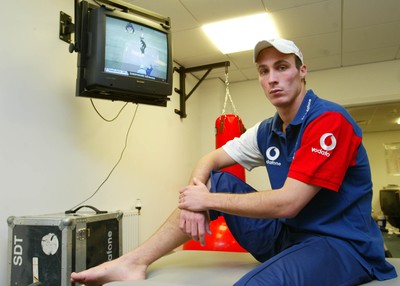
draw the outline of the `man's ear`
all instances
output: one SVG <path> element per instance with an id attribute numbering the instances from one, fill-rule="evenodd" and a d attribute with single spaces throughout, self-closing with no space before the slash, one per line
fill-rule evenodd
<path id="1" fill-rule="evenodd" d="M 305 78 L 307 74 L 307 68 L 305 64 L 303 64 L 300 68 L 300 75 L 302 79 L 306 79 Z"/>

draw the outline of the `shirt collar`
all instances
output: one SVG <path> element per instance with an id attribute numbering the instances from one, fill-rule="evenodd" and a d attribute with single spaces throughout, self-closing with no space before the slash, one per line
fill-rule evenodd
<path id="1" fill-rule="evenodd" d="M 308 113 L 311 109 L 312 108 L 312 104 L 315 100 L 317 97 L 312 90 L 308 90 L 297 113 L 295 117 L 290 124 L 291 125 L 297 125 L 301 124 L 306 117 Z"/>
<path id="2" fill-rule="evenodd" d="M 308 90 L 305 96 L 295 117 L 289 125 L 297 125 L 301 124 L 310 110 L 311 110 L 312 104 L 317 97 L 312 90 Z M 276 132 L 281 132 L 282 128 L 282 119 L 280 118 L 278 113 L 276 112 L 273 118 L 273 130 Z"/>

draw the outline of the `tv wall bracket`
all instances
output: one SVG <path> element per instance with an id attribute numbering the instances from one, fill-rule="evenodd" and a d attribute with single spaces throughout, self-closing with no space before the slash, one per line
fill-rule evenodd
<path id="1" fill-rule="evenodd" d="M 61 11 L 60 12 L 59 31 L 59 38 L 63 41 L 69 43 L 71 43 L 71 34 L 74 33 L 75 27 L 75 25 L 73 24 L 71 16 L 70 16 L 65 13 Z"/>
<path id="2" fill-rule="evenodd" d="M 180 95 L 180 109 L 175 109 L 176 114 L 180 115 L 180 118 L 187 118 L 186 109 L 186 102 L 203 81 L 214 68 L 219 68 L 224 67 L 227 69 L 230 65 L 230 61 L 225 61 L 227 62 L 222 62 L 211 64 L 194 67 L 186 68 L 182 66 L 178 68 L 175 67 L 174 70 L 179 73 L 179 89 L 175 87 L 174 91 Z M 202 71 L 206 70 L 205 74 L 199 79 L 197 83 L 187 95 L 186 93 L 186 86 L 185 81 L 187 72 L 188 73 Z"/>

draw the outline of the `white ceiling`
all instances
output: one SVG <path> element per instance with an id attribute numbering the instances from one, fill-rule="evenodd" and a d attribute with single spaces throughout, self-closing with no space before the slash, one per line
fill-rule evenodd
<path id="1" fill-rule="evenodd" d="M 242 52 L 224 55 L 210 42 L 201 29 L 202 25 L 231 18 L 265 12 L 271 13 L 281 37 L 293 40 L 303 52 L 309 71 L 321 70 L 391 60 L 400 59 L 400 0 L 394 0 L 157 0 L 126 0 L 124 1 L 171 18 L 173 46 L 173 57 L 176 62 L 186 68 L 227 61 L 230 61 L 229 74 L 229 82 L 243 81 L 257 79 L 257 74 L 252 61 L 252 51 Z M 224 70 L 220 69 L 211 72 L 208 78 L 218 76 L 224 78 Z"/>
<path id="2" fill-rule="evenodd" d="M 235 82 L 258 79 L 252 58 L 252 51 L 242 52 L 224 55 L 211 43 L 201 30 L 202 25 L 209 23 L 236 17 L 266 12 L 271 14 L 281 36 L 295 41 L 303 53 L 309 71 L 314 71 L 400 59 L 400 0 L 157 0 L 124 0 L 126 2 L 171 18 L 173 46 L 173 57 L 175 62 L 183 67 L 188 68 L 229 61 L 229 82 Z M 224 68 L 216 68 L 206 78 L 220 77 L 224 81 Z M 193 74 L 199 78 L 205 73 L 198 72 Z"/>

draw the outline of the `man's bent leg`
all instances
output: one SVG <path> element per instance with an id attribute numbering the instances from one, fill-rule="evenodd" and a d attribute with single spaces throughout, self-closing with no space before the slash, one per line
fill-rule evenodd
<path id="1" fill-rule="evenodd" d="M 134 250 L 114 260 L 81 272 L 71 274 L 71 282 L 83 283 L 92 286 L 102 285 L 112 281 L 125 281 L 145 279 L 147 267 L 152 263 L 185 242 L 190 239 L 179 229 L 180 210 L 176 209 L 161 227 L 144 243 Z"/>
<path id="2" fill-rule="evenodd" d="M 348 286 L 357 285 L 371 281 L 371 277 L 354 256 L 351 255 L 343 246 L 331 243 L 327 237 L 310 237 L 306 241 L 293 245 L 262 264 L 241 278 L 234 286 L 240 286 L 244 285 L 249 286 L 276 286 L 291 285 L 295 286 L 312 285 L 337 286 L 344 285 Z"/>
<path id="3" fill-rule="evenodd" d="M 211 219 L 215 219 L 220 215 L 224 216 L 226 222 L 232 234 L 240 245 L 250 253 L 258 260 L 262 262 L 270 258 L 281 250 L 282 246 L 281 244 L 285 242 L 285 237 L 286 233 L 285 229 L 278 219 L 256 219 L 236 216 L 214 211 L 210 211 L 210 215 Z M 257 192 L 252 187 L 230 173 L 222 172 L 212 172 L 210 179 L 211 185 L 210 192 L 219 193 L 232 193 L 239 194 Z"/>

